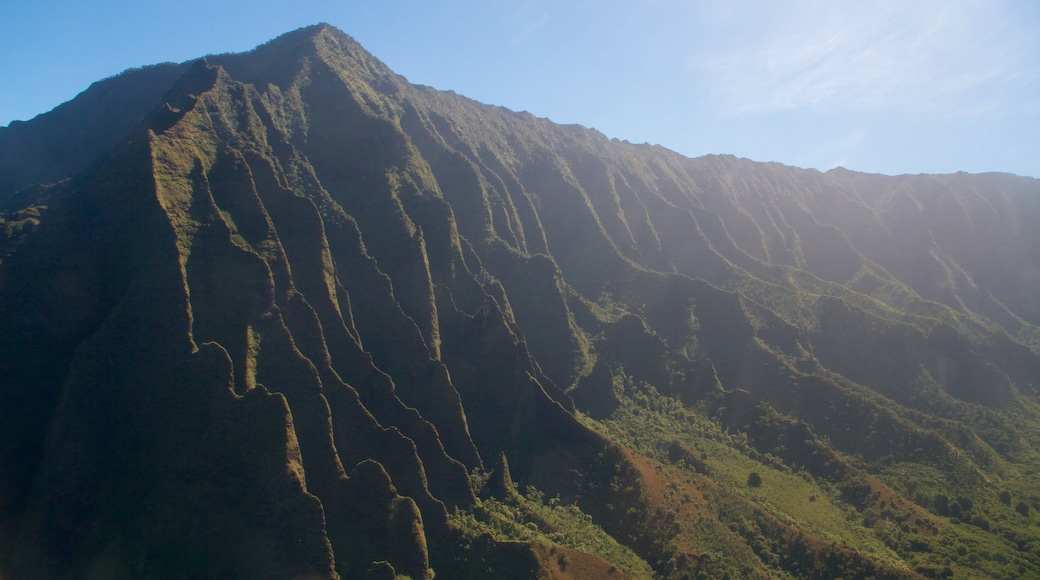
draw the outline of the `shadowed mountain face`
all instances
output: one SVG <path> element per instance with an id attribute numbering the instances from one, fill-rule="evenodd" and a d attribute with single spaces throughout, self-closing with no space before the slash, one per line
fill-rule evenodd
<path id="1" fill-rule="evenodd" d="M 136 70 L 101 82 L 50 113 L 0 130 L 0 576 L 12 578 L 393 578 L 838 577 L 1039 576 L 1040 364 L 1040 181 L 1010 175 L 878 176 L 837 169 L 824 173 L 725 157 L 688 158 L 406 83 L 335 28 L 321 25 L 289 33 L 248 53 Z"/>

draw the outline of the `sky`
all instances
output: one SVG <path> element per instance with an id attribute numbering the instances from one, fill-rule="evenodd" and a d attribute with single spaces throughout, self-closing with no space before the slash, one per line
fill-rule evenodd
<path id="1" fill-rule="evenodd" d="M 264 0 L 83 1 L 18 2 L 0 2 L 0 127 L 41 114 L 72 98 L 93 82 L 130 68 L 161 62 L 180 62 L 208 54 L 245 51 L 287 31 L 322 21 L 337 26 L 410 82 L 453 91 L 482 102 L 597 129 L 611 138 L 661 145 L 685 155 L 724 154 L 823 170 L 835 167 L 885 174 L 1005 171 L 1040 178 L 1040 2 L 1033 0 L 798 1 L 706 0 L 329 0 L 293 2 Z"/>

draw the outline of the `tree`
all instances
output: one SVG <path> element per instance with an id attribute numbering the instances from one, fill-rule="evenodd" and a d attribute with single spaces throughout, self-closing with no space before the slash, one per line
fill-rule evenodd
<path id="1" fill-rule="evenodd" d="M 941 493 L 937 493 L 934 498 L 933 505 L 936 511 L 940 515 L 948 515 L 949 511 L 949 499 L 946 495 Z"/>
<path id="2" fill-rule="evenodd" d="M 1016 504 L 1015 509 L 1016 511 L 1023 516 L 1028 516 L 1030 508 L 1028 504 L 1027 505 L 1024 501 L 1020 501 Z"/>
<path id="3" fill-rule="evenodd" d="M 748 477 L 747 482 L 748 487 L 757 487 L 761 486 L 762 482 L 761 476 L 756 472 L 751 472 Z"/>
<path id="4" fill-rule="evenodd" d="M 1004 490 L 1000 492 L 999 497 L 1000 502 L 1006 505 L 1011 505 L 1011 496 L 1010 491 Z"/>
<path id="5" fill-rule="evenodd" d="M 558 557 L 557 561 L 561 571 L 565 571 L 571 562 L 571 559 L 567 553 L 561 553 Z"/>

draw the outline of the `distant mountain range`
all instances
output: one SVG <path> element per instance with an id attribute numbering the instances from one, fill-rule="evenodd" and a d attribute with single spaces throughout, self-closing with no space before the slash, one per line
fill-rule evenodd
<path id="1" fill-rule="evenodd" d="M 97 83 L 55 110 L 0 131 L 0 578 L 841 578 L 1039 577 L 1040 568 L 1040 180 L 1006 174 L 881 176 L 836 169 L 824 173 L 720 155 L 694 159 L 407 83 L 335 27 L 317 25 L 286 34 L 247 53 L 135 69 Z"/>

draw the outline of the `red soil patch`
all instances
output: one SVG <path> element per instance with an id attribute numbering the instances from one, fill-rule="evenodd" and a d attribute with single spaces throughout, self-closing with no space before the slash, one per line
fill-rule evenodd
<path id="1" fill-rule="evenodd" d="M 538 562 L 540 574 L 556 580 L 625 580 L 635 578 L 616 568 L 607 561 L 598 556 L 569 548 L 559 547 L 550 547 L 540 543 L 532 543 L 532 550 Z"/>
<path id="2" fill-rule="evenodd" d="M 677 531 L 673 538 L 676 554 L 689 560 L 696 560 L 701 551 L 697 548 L 700 543 L 694 524 L 704 517 L 717 518 L 704 496 L 706 492 L 711 493 L 715 487 L 714 483 L 700 475 L 678 470 L 636 453 L 628 449 L 623 449 L 625 456 L 640 474 L 640 484 L 650 502 L 651 509 L 648 515 L 651 522 L 661 526 L 671 526 Z"/>
<path id="3" fill-rule="evenodd" d="M 651 501 L 652 505 L 657 506 L 664 502 L 665 498 L 665 493 L 668 488 L 668 484 L 658 471 L 660 467 L 647 457 L 639 455 L 627 448 L 621 449 L 626 459 L 636 467 L 640 474 L 640 481 L 642 488 L 648 495 Z"/>
<path id="4" fill-rule="evenodd" d="M 941 527 L 940 522 L 929 512 L 920 506 L 908 500 L 873 476 L 865 475 L 872 489 L 873 506 L 881 510 L 883 503 L 895 511 L 905 513 L 909 516 L 907 523 L 917 529 L 920 534 L 932 536 L 937 534 Z"/>

